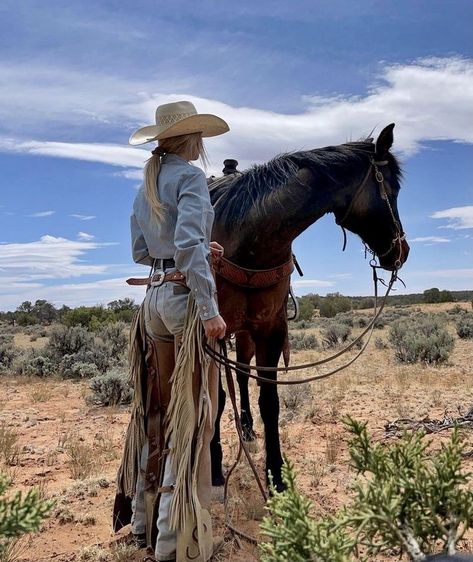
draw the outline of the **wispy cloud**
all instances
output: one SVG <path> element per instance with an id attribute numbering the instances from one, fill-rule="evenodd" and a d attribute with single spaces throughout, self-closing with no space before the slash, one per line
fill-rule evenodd
<path id="1" fill-rule="evenodd" d="M 293 287 L 330 287 L 334 285 L 334 283 L 330 281 L 326 281 L 314 279 L 307 279 L 303 280 L 297 280 L 292 282 Z"/>
<path id="2" fill-rule="evenodd" d="M 9 79 L 3 80 L 3 94 L 0 89 L 0 117 L 4 120 L 3 131 L 15 131 L 18 114 L 36 120 L 36 126 L 47 134 L 51 111 L 64 129 L 82 123 L 89 136 L 94 127 L 83 112 L 92 113 L 100 123 L 100 130 L 109 129 L 114 136 L 120 126 L 123 144 L 70 143 L 9 138 L 0 139 L 0 149 L 92 161 L 130 168 L 141 167 L 149 153 L 141 149 L 130 149 L 124 146 L 127 134 L 138 126 L 152 122 L 156 105 L 180 98 L 192 100 L 200 112 L 219 114 L 230 123 L 232 133 L 211 140 L 215 165 L 211 171 L 218 171 L 222 160 L 230 155 L 238 157 L 243 168 L 256 161 L 266 160 L 279 152 L 321 146 L 358 138 L 375 127 L 396 121 L 395 148 L 407 154 L 416 152 L 424 141 L 445 139 L 473 143 L 473 130 L 470 125 L 473 120 L 473 60 L 451 57 L 422 59 L 409 64 L 387 65 L 368 90 L 366 95 L 346 97 L 305 96 L 302 100 L 304 109 L 298 113 L 286 114 L 248 107 L 235 107 L 218 100 L 192 96 L 184 90 L 171 93 L 156 93 L 154 82 L 137 85 L 112 76 L 79 76 L 60 68 L 43 69 L 45 76 L 61 77 L 57 81 L 41 79 L 39 87 L 35 80 L 39 77 L 21 64 L 14 69 L 7 65 Z M 35 111 L 31 113 L 31 90 L 35 93 Z M 112 100 L 109 95 L 111 89 L 121 93 Z M 28 92 L 28 96 L 13 96 L 11 92 Z M 5 65 L 0 65 L 0 72 L 4 75 Z"/>
<path id="3" fill-rule="evenodd" d="M 68 158 L 92 162 L 98 162 L 115 166 L 126 167 L 133 167 L 142 168 L 145 161 L 151 154 L 147 151 L 119 145 L 91 143 L 72 143 L 41 141 L 22 141 L 18 142 L 12 139 L 0 139 L 0 150 L 5 150 L 10 152 L 25 153 L 30 154 L 64 158 Z M 129 177 L 124 174 L 130 174 L 130 169 L 123 173 L 124 177 Z"/>
<path id="4" fill-rule="evenodd" d="M 77 238 L 82 241 L 90 241 L 94 239 L 95 237 L 94 235 L 87 233 L 83 232 L 79 232 Z"/>
<path id="5" fill-rule="evenodd" d="M 74 214 L 70 214 L 69 216 L 80 220 L 85 221 L 91 220 L 96 218 L 96 216 L 92 215 Z"/>
<path id="6" fill-rule="evenodd" d="M 141 169 L 139 170 L 128 169 L 126 170 L 114 173 L 114 175 L 118 177 L 122 177 L 127 179 L 138 180 L 143 180 L 143 172 Z"/>
<path id="7" fill-rule="evenodd" d="M 428 236 L 424 237 L 419 237 L 411 239 L 409 239 L 409 242 L 426 243 L 433 243 L 431 244 L 440 243 L 446 243 L 450 242 L 450 239 L 444 237 L 432 236 Z"/>
<path id="8" fill-rule="evenodd" d="M 38 212 L 31 214 L 25 216 L 32 217 L 48 217 L 53 215 L 54 213 L 55 215 L 55 211 L 51 210 L 47 211 L 44 211 Z"/>
<path id="9" fill-rule="evenodd" d="M 26 243 L 12 243 L 0 244 L 0 293 L 10 292 L 8 286 L 12 281 L 19 283 L 50 279 L 63 279 L 88 275 L 96 275 L 105 273 L 109 269 L 108 265 L 84 263 L 83 257 L 88 251 L 111 245 L 111 243 L 99 243 L 91 241 L 75 241 L 64 238 L 45 235 L 38 240 Z"/>
<path id="10" fill-rule="evenodd" d="M 440 228 L 462 229 L 473 228 L 473 205 L 471 206 L 467 206 L 451 208 L 435 212 L 431 217 L 437 219 L 446 219 L 450 222 Z"/>

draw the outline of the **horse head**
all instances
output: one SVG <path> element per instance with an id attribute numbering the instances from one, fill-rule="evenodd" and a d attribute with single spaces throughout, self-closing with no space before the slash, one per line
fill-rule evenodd
<path id="1" fill-rule="evenodd" d="M 406 241 L 397 206 L 397 200 L 400 188 L 400 169 L 396 159 L 390 152 L 393 142 L 393 123 L 383 129 L 373 147 L 373 153 L 370 157 L 363 180 L 344 192 L 343 202 L 339 210 L 335 212 L 337 224 L 359 235 L 370 251 L 376 255 L 382 267 L 389 270 L 399 269 L 407 259 L 409 251 L 409 246 Z"/>

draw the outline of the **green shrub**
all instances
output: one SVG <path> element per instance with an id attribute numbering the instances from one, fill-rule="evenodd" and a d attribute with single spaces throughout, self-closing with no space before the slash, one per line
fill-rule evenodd
<path id="1" fill-rule="evenodd" d="M 340 324 L 331 322 L 333 323 L 328 324 L 327 327 L 321 330 L 321 334 L 323 339 L 324 344 L 326 348 L 332 348 L 347 342 L 348 338 L 351 333 L 350 327 L 345 324 Z"/>
<path id="2" fill-rule="evenodd" d="M 84 349 L 76 353 L 63 356 L 59 364 L 59 372 L 63 378 L 72 378 L 81 377 L 85 375 L 79 373 L 77 365 L 94 365 L 99 373 L 105 373 L 111 364 L 111 359 L 103 345 L 95 344 L 91 349 Z"/>
<path id="3" fill-rule="evenodd" d="M 448 332 L 443 325 L 440 320 L 430 315 L 419 315 L 415 317 L 396 321 L 390 328 L 389 340 L 395 351 L 395 356 L 399 361 L 408 363 L 423 362 L 431 364 L 441 363 L 447 360 L 454 347 L 454 339 Z"/>
<path id="4" fill-rule="evenodd" d="M 112 312 L 107 310 L 102 306 L 94 306 L 90 307 L 82 306 L 66 311 L 62 316 L 62 322 L 69 327 L 80 326 L 94 330 L 98 330 L 112 318 Z"/>
<path id="5" fill-rule="evenodd" d="M 311 334 L 307 334 L 304 332 L 297 333 L 293 333 L 289 332 L 289 340 L 290 348 L 295 350 L 318 349 L 318 343 L 315 335 Z"/>
<path id="6" fill-rule="evenodd" d="M 97 333 L 103 341 L 106 347 L 109 351 L 109 355 L 114 358 L 118 358 L 126 352 L 128 344 L 128 331 L 129 329 L 124 322 L 115 322 L 106 325 Z"/>
<path id="7" fill-rule="evenodd" d="M 318 520 L 312 517 L 313 504 L 297 490 L 293 466 L 286 461 L 282 472 L 286 490 L 280 493 L 274 491 L 267 504 L 268 516 L 264 518 L 261 528 L 268 540 L 260 544 L 261 562 L 349 562 L 357 560 L 375 560 L 380 553 L 406 553 L 416 562 L 427 559 L 426 554 L 436 548 L 453 555 L 458 543 L 473 523 L 473 492 L 469 486 L 471 474 L 462 471 L 462 462 L 465 449 L 457 429 L 453 433 L 449 442 L 433 455 L 428 450 L 428 444 L 420 433 L 405 434 L 402 439 L 388 445 L 374 443 L 366 431 L 366 426 L 348 418 L 347 424 L 352 435 L 349 450 L 352 466 L 360 476 L 353 485 L 354 499 L 337 513 Z"/>
<path id="8" fill-rule="evenodd" d="M 320 316 L 332 318 L 337 314 L 341 312 L 346 312 L 352 309 L 352 303 L 350 298 L 342 295 L 338 293 L 331 293 L 333 294 L 328 294 L 324 297 L 320 299 L 319 308 Z"/>
<path id="9" fill-rule="evenodd" d="M 133 392 L 129 385 L 125 374 L 114 371 L 96 377 L 92 379 L 89 385 L 94 394 L 88 400 L 89 403 L 105 406 L 124 404 L 129 404 L 133 396 Z"/>
<path id="10" fill-rule="evenodd" d="M 29 533 L 38 531 L 42 522 L 49 513 L 55 502 L 42 500 L 39 489 L 34 488 L 30 489 L 24 496 L 21 492 L 17 492 L 13 495 L 7 493 L 10 483 L 6 475 L 0 473 L 0 559 L 4 560 L 13 542 L 20 536 Z"/>
<path id="11" fill-rule="evenodd" d="M 459 337 L 463 339 L 473 339 L 473 313 L 468 312 L 461 315 L 459 319 L 456 322 L 456 330 Z"/>
<path id="12" fill-rule="evenodd" d="M 354 326 L 354 317 L 352 312 L 345 312 L 341 313 L 338 313 L 334 318 L 334 322 L 347 325 L 347 326 L 352 327 Z"/>
<path id="13" fill-rule="evenodd" d="M 11 342 L 5 341 L 5 343 L 0 343 L 0 371 L 7 371 L 12 365 L 15 358 L 18 354 L 18 349 L 13 345 L 12 341 L 12 337 L 10 341 Z"/>
<path id="14" fill-rule="evenodd" d="M 358 326 L 360 328 L 365 328 L 369 323 L 371 319 L 365 316 L 359 315 L 358 315 L 354 317 L 354 324 Z"/>
<path id="15" fill-rule="evenodd" d="M 378 349 L 386 349 L 389 347 L 386 341 L 384 340 L 380 337 L 376 337 L 375 340 L 375 348 Z"/>
<path id="16" fill-rule="evenodd" d="M 69 327 L 59 326 L 51 332 L 50 338 L 46 350 L 52 355 L 58 358 L 61 358 L 66 355 L 71 355 L 91 348 L 94 343 L 94 336 L 88 332 L 88 330 L 80 326 Z"/>
<path id="17" fill-rule="evenodd" d="M 100 372 L 97 366 L 93 363 L 75 362 L 71 362 L 68 368 L 64 369 L 61 371 L 63 378 L 92 378 L 98 376 Z M 68 356 L 68 358 L 74 358 L 74 356 Z"/>
<path id="18" fill-rule="evenodd" d="M 22 374 L 29 376 L 47 377 L 53 374 L 57 371 L 57 365 L 51 361 L 50 357 L 45 357 L 41 355 L 30 355 L 26 361 L 24 361 L 23 366 Z"/>

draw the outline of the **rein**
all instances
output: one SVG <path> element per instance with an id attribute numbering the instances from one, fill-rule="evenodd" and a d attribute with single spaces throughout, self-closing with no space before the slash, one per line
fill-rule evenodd
<path id="1" fill-rule="evenodd" d="M 231 520 L 228 508 L 229 495 L 228 490 L 230 477 L 240 461 L 243 451 L 249 464 L 264 502 L 268 499 L 265 489 L 244 439 L 240 415 L 238 410 L 234 380 L 232 370 L 260 382 L 278 385 L 292 385 L 306 383 L 327 378 L 350 366 L 365 350 L 371 338 L 377 320 L 381 314 L 393 285 L 397 279 L 397 270 L 393 271 L 381 304 L 378 310 L 378 281 L 381 281 L 376 272 L 379 266 L 371 264 L 373 272 L 374 292 L 374 316 L 367 328 L 350 344 L 337 353 L 327 358 L 312 363 L 285 368 L 257 367 L 235 361 L 228 358 L 225 340 L 220 340 L 221 354 L 205 343 L 205 350 L 210 357 L 214 359 L 217 364 L 224 367 L 227 386 L 234 414 L 235 425 L 237 430 L 239 445 L 237 455 L 226 476 L 224 487 L 224 503 L 225 525 L 233 534 L 241 537 L 251 543 L 257 545 L 259 541 L 253 536 L 236 527 Z M 283 371 L 294 370 L 312 367 L 326 363 L 338 357 L 354 346 L 369 331 L 367 340 L 357 354 L 350 360 L 341 366 L 325 373 L 302 379 L 287 381 L 280 381 L 251 374 L 250 370 L 277 371 Z"/>
<path id="2" fill-rule="evenodd" d="M 255 366 L 233 360 L 227 357 L 226 351 L 219 352 L 213 349 L 207 344 L 205 344 L 205 349 L 207 353 L 215 362 L 221 366 L 232 368 L 235 372 L 256 380 L 259 382 L 280 385 L 292 385 L 308 383 L 313 381 L 327 378 L 350 366 L 365 350 L 371 338 L 375 325 L 385 306 L 388 296 L 391 291 L 394 284 L 398 279 L 397 274 L 397 270 L 393 271 L 380 307 L 378 308 L 378 283 L 379 279 L 376 272 L 379 266 L 371 265 L 373 271 L 374 293 L 375 291 L 374 315 L 371 321 L 358 337 L 338 352 L 328 357 L 309 363 L 294 366 L 282 367 Z M 343 355 L 357 344 L 369 332 L 368 338 L 359 351 L 354 357 L 344 364 L 328 372 L 301 379 L 293 380 L 277 380 L 251 373 L 251 371 L 276 372 L 285 372 L 313 368 L 330 362 Z M 225 341 L 221 341 L 221 346 L 225 345 Z"/>

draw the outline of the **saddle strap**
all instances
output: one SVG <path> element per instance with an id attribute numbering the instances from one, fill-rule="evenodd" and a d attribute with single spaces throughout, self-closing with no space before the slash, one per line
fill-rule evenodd
<path id="1" fill-rule="evenodd" d="M 282 280 L 290 276 L 294 269 L 294 262 L 292 258 L 287 262 L 277 267 L 269 269 L 261 269 L 255 270 L 241 267 L 223 257 L 217 258 L 213 257 L 212 262 L 212 267 L 216 273 L 228 281 L 236 285 L 247 288 L 262 288 L 269 287 L 276 284 Z"/>

